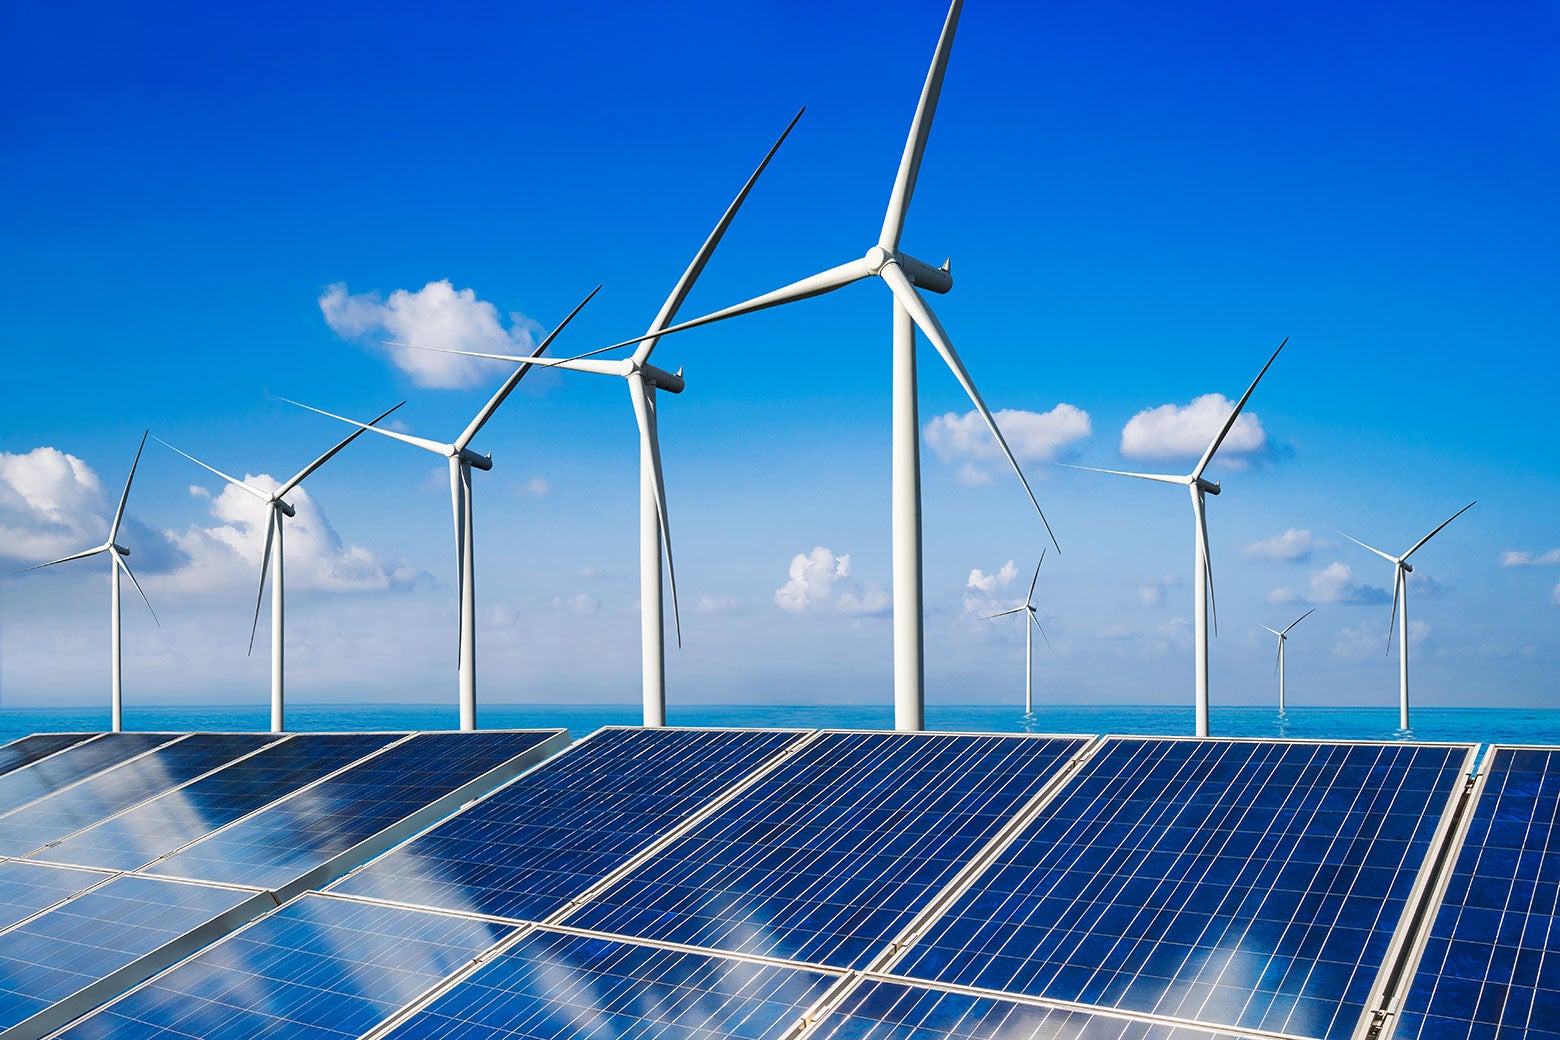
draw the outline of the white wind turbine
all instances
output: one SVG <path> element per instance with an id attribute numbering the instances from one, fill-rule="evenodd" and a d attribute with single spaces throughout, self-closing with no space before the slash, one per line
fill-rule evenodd
<path id="1" fill-rule="evenodd" d="M 661 551 L 664 542 L 678 642 L 681 646 L 680 621 L 657 424 L 657 389 L 679 394 L 686 387 L 680 371 L 673 374 L 648 363 L 658 340 L 657 334 L 669 326 L 749 193 L 803 113 L 798 111 L 724 213 L 664 303 L 647 334 L 628 359 L 605 360 L 592 357 L 614 347 L 571 358 L 519 358 L 406 343 L 390 344 L 462 355 L 617 376 L 625 379 L 640 433 L 640 558 L 643 723 L 648 726 L 665 726 L 664 618 Z"/>
<path id="2" fill-rule="evenodd" d="M 1202 737 L 1209 736 L 1208 623 L 1213 596 L 1205 506 L 1205 494 L 1219 495 L 1220 484 L 1206 480 L 1202 475 L 1231 429 L 1259 382 L 1288 341 L 1286 337 L 1247 389 L 1193 470 L 1187 475 L 1173 475 L 1126 472 L 1079 466 L 1069 467 L 1187 486 L 1189 490 L 1194 516 L 1194 607 L 1196 735 Z M 1216 608 L 1214 622 L 1216 632 Z"/>
<path id="3" fill-rule="evenodd" d="M 110 527 L 106 541 L 100 545 L 50 562 L 25 569 L 22 573 L 107 552 L 111 560 L 110 574 L 111 594 L 111 730 L 119 733 L 122 728 L 122 679 L 120 571 L 129 577 L 151 613 L 155 623 L 156 616 L 139 583 L 123 558 L 130 554 L 130 549 L 116 543 L 131 486 L 147 434 L 144 432 Z"/>
<path id="4" fill-rule="evenodd" d="M 231 484 L 253 495 L 266 505 L 268 521 L 249 649 L 252 653 L 273 545 L 276 551 L 276 564 L 272 571 L 271 678 L 271 732 L 282 732 L 284 727 L 284 558 L 283 517 L 295 516 L 295 509 L 284 498 L 305 479 L 364 432 L 361 428 L 349 435 L 290 479 L 270 492 L 220 471 L 157 437 L 160 443 Z M 403 401 L 375 418 L 374 425 L 403 405 Z"/>
<path id="5" fill-rule="evenodd" d="M 474 546 L 471 469 L 491 470 L 492 456 L 478 455 L 468 445 L 529 370 L 529 366 L 520 366 L 505 381 L 453 442 L 442 443 L 378 427 L 293 401 L 288 402 L 318 413 L 397 440 L 447 458 L 450 474 L 457 558 L 457 585 L 459 604 L 459 706 L 460 728 L 467 731 L 476 729 Z M 536 347 L 533 356 L 539 356 L 599 290 L 599 285 Z"/>
<path id="6" fill-rule="evenodd" d="M 1345 537 L 1381 557 L 1394 565 L 1394 594 L 1393 613 L 1389 625 L 1387 652 L 1390 653 L 1393 627 L 1400 628 L 1400 730 L 1409 730 L 1408 667 L 1408 627 L 1406 596 L 1406 576 L 1414 569 L 1407 561 L 1410 556 L 1459 516 L 1477 503 L 1470 502 L 1422 538 L 1400 556 L 1395 557 L 1339 531 Z"/>
<path id="7" fill-rule="evenodd" d="M 945 294 L 953 285 L 947 262 L 939 269 L 900 251 L 899 246 L 950 53 L 963 0 L 953 0 L 911 126 L 877 242 L 861 257 L 745 302 L 661 330 L 653 337 L 828 293 L 856 281 L 874 276 L 883 279 L 893 296 L 892 540 L 895 726 L 902 731 L 924 729 L 924 645 L 923 641 L 919 431 L 916 385 L 915 331 L 918 327 L 942 357 L 992 432 L 1044 523 L 1044 516 L 1001 432 L 945 332 L 918 289 Z M 647 336 L 615 345 L 620 347 L 652 337 Z"/>
<path id="8" fill-rule="evenodd" d="M 1033 651 L 1032 638 L 1034 631 L 1039 631 L 1049 648 L 1049 640 L 1039 623 L 1035 608 L 1032 602 L 1040 568 L 1046 553 L 1043 549 L 1024 603 L 1017 607 L 986 616 L 985 620 L 990 620 L 1022 612 L 1026 614 L 1025 624 L 1026 638 L 1026 714 L 1033 714 L 1032 684 L 1033 664 Z"/>
<path id="9" fill-rule="evenodd" d="M 1276 630 L 1264 625 L 1260 626 L 1274 635 L 1278 638 L 1276 669 L 1279 679 L 1279 699 L 1278 706 L 1280 715 L 1284 715 L 1286 710 L 1285 693 L 1285 647 L 1288 632 L 1315 611 L 1313 607 L 1283 629 Z"/>

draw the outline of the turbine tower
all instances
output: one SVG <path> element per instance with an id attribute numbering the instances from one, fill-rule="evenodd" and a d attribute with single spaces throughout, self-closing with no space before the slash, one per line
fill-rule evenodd
<path id="1" fill-rule="evenodd" d="M 1033 714 L 1032 684 L 1033 668 L 1033 651 L 1032 638 L 1034 631 L 1039 630 L 1049 649 L 1050 644 L 1039 622 L 1032 601 L 1040 569 L 1045 553 L 1043 549 L 1024 603 L 1017 607 L 986 616 L 985 620 L 991 620 L 1022 612 L 1026 613 L 1025 629 L 1026 633 L 1026 714 Z"/>
<path id="2" fill-rule="evenodd" d="M 476 729 L 475 577 L 471 469 L 491 470 L 491 455 L 477 455 L 468 445 L 529 370 L 530 366 L 520 366 L 500 387 L 453 442 L 442 443 L 385 429 L 293 401 L 286 402 L 382 435 L 447 458 L 449 464 L 457 559 L 457 586 L 459 606 L 459 708 L 460 728 L 467 732 Z M 599 285 L 537 346 L 532 356 L 539 356 L 599 290 Z"/>
<path id="3" fill-rule="evenodd" d="M 104 553 L 110 556 L 111 684 L 111 728 L 114 733 L 122 731 L 122 667 L 120 571 L 129 577 L 157 623 L 156 615 L 124 557 L 129 555 L 130 549 L 117 543 L 117 538 L 126 507 L 128 496 L 147 435 L 144 431 L 105 542 L 95 547 L 50 562 L 25 569 L 22 573 Z"/>
<path id="4" fill-rule="evenodd" d="M 1013 468 L 1050 535 L 1050 528 L 1013 454 L 941 324 L 918 290 L 945 294 L 953 285 L 948 263 L 936 268 L 899 250 L 900 242 L 951 50 L 963 0 L 953 0 L 909 132 L 878 240 L 863 256 L 745 302 L 615 345 L 620 346 L 827 293 L 864 278 L 881 277 L 893 297 L 892 524 L 895 728 L 902 730 L 924 729 L 924 650 L 922 604 L 922 555 L 919 438 L 915 336 L 917 327 L 929 339 L 986 423 Z"/>
<path id="5" fill-rule="evenodd" d="M 1406 598 L 1406 576 L 1414 569 L 1407 561 L 1410 556 L 1459 516 L 1477 503 L 1470 502 L 1422 538 L 1400 556 L 1395 557 L 1339 531 L 1344 537 L 1394 564 L 1394 593 L 1393 612 L 1389 624 L 1387 652 L 1390 653 L 1394 625 L 1400 630 L 1400 730 L 1409 731 L 1408 656 L 1408 624 Z"/>
<path id="6" fill-rule="evenodd" d="M 805 110 L 797 113 L 733 200 L 664 303 L 646 335 L 629 358 L 609 360 L 592 357 L 616 346 L 571 358 L 522 358 L 404 343 L 391 344 L 460 355 L 618 376 L 626 381 L 640 436 L 640 564 L 643 720 L 645 726 L 664 726 L 666 718 L 662 549 L 665 545 L 667 575 L 670 581 L 678 646 L 681 640 L 674 567 L 658 437 L 657 390 L 680 394 L 686 386 L 680 371 L 673 374 L 648 363 L 658 340 L 658 336 L 671 322 L 710 259 L 743 202 Z"/>
<path id="7" fill-rule="evenodd" d="M 349 435 L 290 479 L 269 492 L 220 471 L 158 437 L 159 442 L 199 466 L 264 502 L 267 509 L 267 528 L 249 650 L 252 654 L 268 568 L 274 543 L 276 554 L 275 566 L 272 572 L 271 681 L 271 732 L 284 731 L 284 561 L 283 517 L 293 517 L 296 511 L 284 498 L 305 479 L 364 432 L 361 428 Z M 381 421 L 403 405 L 403 401 L 375 418 L 373 424 Z"/>
<path id="8" fill-rule="evenodd" d="M 1190 492 L 1194 521 L 1194 628 L 1196 735 L 1203 738 L 1209 735 L 1209 655 L 1208 624 L 1213 595 L 1205 506 L 1205 494 L 1219 495 L 1221 485 L 1204 479 L 1203 473 L 1226 437 L 1261 379 L 1288 341 L 1286 336 L 1247 389 L 1193 470 L 1187 476 L 1126 472 L 1079 466 L 1068 467 L 1187 486 Z M 1216 609 L 1214 609 L 1214 626 L 1216 632 Z"/>
<path id="9" fill-rule="evenodd" d="M 1264 625 L 1260 626 L 1274 635 L 1278 638 L 1276 670 L 1279 680 L 1279 698 L 1278 702 L 1279 714 L 1283 715 L 1286 711 L 1285 692 L 1285 646 L 1287 638 L 1287 633 L 1312 613 L 1315 608 L 1313 607 L 1283 629 L 1276 630 Z"/>

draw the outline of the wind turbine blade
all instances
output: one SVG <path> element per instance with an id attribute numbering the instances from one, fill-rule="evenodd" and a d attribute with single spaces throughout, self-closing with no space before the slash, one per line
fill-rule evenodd
<path id="1" fill-rule="evenodd" d="M 1417 542 L 1408 552 L 1404 553 L 1402 559 L 1405 560 L 1459 516 L 1474 505 L 1475 501 L 1462 508 Z"/>
<path id="2" fill-rule="evenodd" d="M 386 345 L 472 358 L 510 362 L 521 366 L 554 368 L 558 367 L 567 368 L 578 362 L 584 361 L 620 347 L 622 345 L 610 345 L 568 357 L 554 358 L 539 357 L 535 353 L 527 356 L 471 351 L 394 341 L 381 341 Z M 610 359 L 605 364 L 615 363 Z"/>
<path id="3" fill-rule="evenodd" d="M 1187 478 L 1173 475 L 1153 474 L 1112 470 L 1058 462 L 1057 465 L 1069 468 L 1129 477 L 1179 485 L 1184 485 L 1188 483 Z"/>
<path id="4" fill-rule="evenodd" d="M 1037 583 L 1039 571 L 1044 559 L 1045 550 L 1043 549 L 1032 579 L 1026 598 L 1026 604 L 1032 601 L 1033 594 Z"/>
<path id="5" fill-rule="evenodd" d="M 1206 522 L 1206 511 L 1203 493 L 1200 485 L 1192 485 L 1191 492 L 1197 525 L 1197 534 L 1201 547 L 1209 600 L 1209 606 L 1214 635 L 1218 635 L 1217 626 L 1216 599 L 1214 592 L 1210 545 Z"/>
<path id="6" fill-rule="evenodd" d="M 1404 572 L 1401 565 L 1394 560 L 1395 566 L 1393 603 L 1391 610 L 1391 617 L 1389 621 L 1389 633 L 1385 653 L 1390 655 L 1393 635 L 1398 612 L 1399 596 L 1404 593 L 1403 585 Z"/>
<path id="7" fill-rule="evenodd" d="M 116 563 L 130 579 L 143 600 L 156 625 L 160 628 L 160 622 L 138 581 L 126 562 L 116 551 L 110 553 Z"/>
<path id="8" fill-rule="evenodd" d="M 1275 664 L 1274 675 L 1278 674 L 1279 669 L 1282 658 L 1282 643 L 1283 637 L 1280 635 L 1279 648 L 1275 654 Z"/>
<path id="9" fill-rule="evenodd" d="M 1315 608 L 1313 607 L 1294 621 L 1289 624 L 1281 633 L 1275 633 L 1280 635 L 1284 635 L 1307 617 L 1314 613 Z"/>
<path id="10" fill-rule="evenodd" d="M 264 501 L 269 501 L 271 497 L 267 493 L 205 463 L 158 437 L 158 442 L 229 483 L 242 489 L 254 495 Z"/>
<path id="11" fill-rule="evenodd" d="M 1349 540 L 1388 561 L 1395 565 L 1398 563 L 1398 559 L 1347 534 L 1335 528 L 1334 531 Z"/>
<path id="12" fill-rule="evenodd" d="M 130 489 L 142 451 L 149 432 L 145 430 L 138 449 L 116 510 L 107 541 L 110 545 L 115 542 L 125 509 Z"/>
<path id="13" fill-rule="evenodd" d="M 728 207 L 666 300 L 650 328 L 650 333 L 658 333 L 670 324 L 716 249 L 737 212 L 773 157 L 805 111 L 804 106 L 793 118 Z M 633 355 L 634 360 L 641 363 L 647 360 L 658 342 L 658 338 L 646 338 L 636 348 Z"/>
<path id="14" fill-rule="evenodd" d="M 658 441 L 658 429 L 653 409 L 648 400 L 643 376 L 637 370 L 628 379 L 632 402 L 640 431 L 642 450 L 648 452 L 651 465 L 650 474 L 656 501 L 661 538 L 666 551 L 668 573 L 674 607 L 674 624 L 679 648 L 681 648 L 680 615 L 662 465 Z"/>
<path id="15" fill-rule="evenodd" d="M 274 498 L 281 498 L 292 490 L 316 470 L 362 434 L 366 428 L 371 428 L 407 403 L 403 401 L 383 412 L 368 423 L 367 427 L 359 429 L 342 440 L 303 469 L 274 492 Z"/>
<path id="16" fill-rule="evenodd" d="M 1042 636 L 1043 641 L 1046 643 L 1047 649 L 1053 649 L 1045 632 L 1034 613 L 1030 612 L 1030 619 Z"/>
<path id="17" fill-rule="evenodd" d="M 1226 421 L 1223 427 L 1214 439 L 1194 470 L 1191 475 L 1193 479 L 1199 478 L 1230 431 L 1260 380 L 1287 343 L 1287 336 L 1266 363 L 1247 389 Z"/>
<path id="18" fill-rule="evenodd" d="M 464 450 L 469 443 L 496 411 L 530 369 L 530 365 L 520 365 L 505 381 L 483 408 L 472 420 L 464 432 L 453 442 L 457 452 Z M 539 357 L 559 334 L 600 290 L 599 284 L 568 314 L 564 320 L 549 333 L 533 351 L 532 357 Z"/>
<path id="19" fill-rule="evenodd" d="M 67 562 L 92 556 L 111 549 L 111 544 L 106 544 L 79 552 L 56 560 L 22 569 L 13 573 L 20 574 Z"/>
<path id="20" fill-rule="evenodd" d="M 878 244 L 886 249 L 897 250 L 902 233 L 907 210 L 912 197 L 941 89 L 963 0 L 953 0 L 934 54 L 907 140 L 890 199 Z"/>
<path id="21" fill-rule="evenodd" d="M 980 414 L 1010 463 L 1041 519 L 1054 546 L 1059 549 L 1059 545 L 1016 459 L 1001 432 L 992 414 L 985 404 L 968 373 L 936 317 L 895 262 L 884 266 L 879 273 L 891 288 L 896 298 L 935 347 Z"/>
<path id="22" fill-rule="evenodd" d="M 443 456 L 450 455 L 450 446 L 426 439 L 412 436 L 348 418 L 283 397 L 278 399 L 313 412 L 356 426 L 363 430 L 368 430 L 434 453 Z"/>
<path id="23" fill-rule="evenodd" d="M 1021 606 L 982 617 L 983 620 L 990 620 L 1022 612 L 1028 609 L 1024 606 Z"/>
<path id="24" fill-rule="evenodd" d="M 451 457 L 450 462 L 450 471 L 452 506 L 455 534 L 455 544 L 457 556 L 456 580 L 458 622 L 457 627 L 457 662 L 460 662 L 461 648 L 464 644 L 464 610 L 465 548 L 464 496 L 470 492 L 466 474 L 470 471 L 460 461 L 458 457 Z"/>
<path id="25" fill-rule="evenodd" d="M 278 519 L 278 510 L 274 504 L 268 508 L 268 522 L 265 542 L 262 557 L 262 565 L 250 640 L 248 654 L 252 655 L 253 646 L 256 636 L 260 611 L 265 589 L 266 576 Z"/>
<path id="26" fill-rule="evenodd" d="M 1273 629 L 1268 626 L 1259 624 L 1260 627 L 1274 635 L 1282 637 L 1283 633 Z"/>

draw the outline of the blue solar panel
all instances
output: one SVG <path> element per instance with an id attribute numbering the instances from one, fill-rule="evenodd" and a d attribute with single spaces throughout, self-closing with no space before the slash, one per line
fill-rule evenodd
<path id="1" fill-rule="evenodd" d="M 1443 809 L 1468 762 L 1468 747 L 1117 739 L 1096 754 L 1041 814 L 893 969 L 898 974 L 1163 1015 L 1229 1027 L 1259 1028 L 1333 1040 L 1349 1035 L 1359 1017 Z"/>
<path id="2" fill-rule="evenodd" d="M 77 782 L 98 772 L 178 738 L 176 734 L 117 733 L 104 735 L 0 776 L 0 812 L 15 808 Z"/>
<path id="3" fill-rule="evenodd" d="M 967 995 L 884 981 L 866 981 L 851 992 L 837 1011 L 823 1020 L 808 1040 L 1240 1040 L 1231 1034 L 1188 1026 L 1135 1020 L 1085 1010 L 1040 1006 L 1003 999 Z"/>
<path id="4" fill-rule="evenodd" d="M 1399 1019 L 1395 1034 L 1401 1040 L 1420 1038 L 1560 1038 L 1560 912 L 1556 912 L 1560 883 L 1560 750 L 1499 748 L 1488 755 L 1482 768 L 1488 775 Z"/>
<path id="5" fill-rule="evenodd" d="M 188 785 L 148 801 L 33 855 L 31 859 L 132 871 L 174 851 L 325 776 L 394 741 L 395 734 L 300 734 L 226 767 Z"/>
<path id="6" fill-rule="evenodd" d="M 278 889 L 335 857 L 554 736 L 554 731 L 524 732 L 440 733 L 418 735 L 194 844 L 183 851 L 145 868 L 151 873 Z"/>
<path id="7" fill-rule="evenodd" d="M 513 931 L 512 927 L 430 912 L 361 903 L 310 894 L 292 902 L 73 1025 L 63 1036 L 73 1038 L 244 1040 L 261 1037 L 357 1038 Z"/>
<path id="8" fill-rule="evenodd" d="M 58 751 L 90 739 L 92 734 L 37 734 L 21 738 L 0 748 L 0 775 L 31 764 Z"/>
<path id="9" fill-rule="evenodd" d="M 567 919 L 571 926 L 713 948 L 847 967 L 864 966 L 952 876 L 1086 741 L 1082 739 L 924 734 L 826 733 L 729 804 Z"/>
<path id="10" fill-rule="evenodd" d="M 837 980 L 827 973 L 538 930 L 526 936 L 441 997 L 386 1034 L 389 1040 L 471 1040 L 486 1038 L 554 1040 L 577 1037 L 624 1038 L 654 1037 L 660 1040 L 779 1037 Z"/>
<path id="11" fill-rule="evenodd" d="M 786 732 L 615 729 L 601 732 L 448 821 L 337 883 L 332 890 L 428 906 L 517 918 L 541 919 L 554 911 L 800 735 Z"/>
<path id="12" fill-rule="evenodd" d="M 0 941 L 0 1030 L 11 1027 L 118 971 L 254 896 L 247 892 L 122 875 L 5 933 Z"/>
<path id="13" fill-rule="evenodd" d="M 64 790 L 57 791 L 0 817 L 0 855 L 23 856 L 136 804 L 163 793 L 278 739 L 275 735 L 246 733 L 214 734 L 198 733 L 109 769 Z"/>
<path id="14" fill-rule="evenodd" d="M 108 879 L 112 875 L 87 871 L 36 865 L 18 861 L 0 861 L 0 930 L 11 927 L 23 920 Z"/>

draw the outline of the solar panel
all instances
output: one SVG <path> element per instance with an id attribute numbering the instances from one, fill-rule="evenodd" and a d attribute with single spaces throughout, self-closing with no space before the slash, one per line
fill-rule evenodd
<path id="1" fill-rule="evenodd" d="M 1218 1026 L 1261 1029 L 1335 1040 L 1352 1032 L 1448 800 L 1471 761 L 1472 747 L 1395 744 L 1345 744 L 1117 738 L 1105 745 L 892 970 L 897 974 L 1187 1019 Z"/>
<path id="2" fill-rule="evenodd" d="M 468 978 L 386 1034 L 387 1040 L 475 1040 L 479 1038 L 652 1037 L 662 1040 L 701 1040 L 712 1037 L 778 1037 L 837 980 L 828 973 L 542 930 L 530 932 Z"/>
<path id="3" fill-rule="evenodd" d="M 93 734 L 37 734 L 21 738 L 0 748 L 0 775 L 25 766 L 64 749 L 92 738 Z"/>
<path id="4" fill-rule="evenodd" d="M 30 857 L 36 860 L 127 870 L 139 868 L 306 786 L 399 738 L 390 734 L 298 734 L 193 782 L 104 821 Z"/>
<path id="5" fill-rule="evenodd" d="M 13 926 L 21 921 L 108 879 L 111 875 L 97 872 L 42 866 L 16 861 L 0 861 L 0 931 Z"/>
<path id="6" fill-rule="evenodd" d="M 1495 748 L 1485 757 L 1483 786 L 1393 1034 L 1401 1040 L 1421 1038 L 1521 1038 L 1560 1037 L 1560 958 L 1553 954 L 1560 941 L 1557 895 L 1560 885 L 1560 748 Z"/>
<path id="7" fill-rule="evenodd" d="M 513 931 L 514 927 L 432 912 L 378 905 L 308 894 L 292 902 L 71 1026 L 63 1035 L 76 1040 L 99 1038 L 242 1040 L 259 1037 L 357 1038 Z"/>
<path id="8" fill-rule="evenodd" d="M 156 796 L 279 739 L 273 734 L 236 733 L 224 734 L 197 733 L 95 775 L 0 816 L 0 855 L 23 856 L 129 807 Z"/>
<path id="9" fill-rule="evenodd" d="M 0 811 L 16 808 L 159 746 L 178 739 L 178 734 L 114 733 L 71 747 L 23 768 L 19 768 L 0 776 Z"/>
<path id="10" fill-rule="evenodd" d="M 602 731 L 442 824 L 336 883 L 331 890 L 447 909 L 538 921 L 556 910 L 800 735 L 794 732 L 727 731 L 623 728 Z"/>
<path id="11" fill-rule="evenodd" d="M 335 876 L 337 857 L 350 851 L 355 859 L 340 869 L 347 869 L 457 807 L 461 799 L 483 792 L 467 792 L 470 784 L 507 765 L 508 775 L 543 758 L 566 739 L 557 731 L 422 733 L 203 839 L 172 856 L 147 866 L 148 873 L 277 889 L 290 885 L 323 883 Z M 360 849 L 369 839 L 380 839 L 384 844 Z M 495 786 L 508 776 L 494 777 Z"/>
<path id="12" fill-rule="evenodd" d="M 826 732 L 730 803 L 566 919 L 571 926 L 716 949 L 847 967 L 863 967 L 997 830 L 1089 741 L 1079 738 Z"/>

